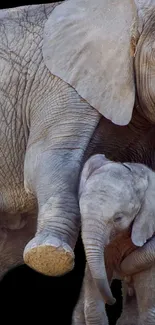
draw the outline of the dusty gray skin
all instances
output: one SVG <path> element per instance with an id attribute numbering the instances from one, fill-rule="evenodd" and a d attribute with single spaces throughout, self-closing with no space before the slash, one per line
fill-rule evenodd
<path id="1" fill-rule="evenodd" d="M 86 162 L 82 171 L 79 190 L 79 203 L 81 215 L 81 219 L 82 237 L 85 249 L 87 261 L 93 278 L 103 298 L 106 303 L 113 303 L 112 295 L 110 290 L 106 273 L 103 253 L 104 249 L 114 236 L 128 230 L 132 223 L 131 239 L 128 244 L 120 244 L 121 255 L 118 260 L 110 262 L 115 265 L 114 269 L 122 263 L 122 270 L 129 268 L 136 267 L 150 260 L 154 260 L 155 242 L 153 236 L 155 232 L 155 204 L 153 198 L 155 190 L 155 173 L 150 169 L 144 165 L 132 163 L 116 163 L 107 159 L 104 155 L 94 155 Z M 123 259 L 132 252 L 133 244 L 143 248 L 143 259 L 141 259 L 141 252 L 132 253 L 128 258 L 130 262 L 126 263 Z M 146 249 L 143 246 L 149 238 L 151 242 L 146 244 Z M 117 252 L 118 241 L 113 245 Z M 136 258 L 131 260 L 132 255 L 136 254 Z M 117 254 L 113 253 L 117 260 Z M 109 256 L 114 255 L 109 252 Z"/>
<path id="2" fill-rule="evenodd" d="M 130 254 L 134 254 L 136 249 L 136 245 L 141 246 L 146 240 L 150 239 L 147 244 L 150 249 L 144 251 L 144 261 L 155 255 L 155 238 L 150 238 L 155 230 L 155 203 L 151 204 L 150 199 L 155 190 L 155 173 L 141 164 L 124 163 L 126 164 L 115 163 L 107 159 L 102 155 L 95 155 L 88 160 L 85 165 L 81 175 L 79 194 L 79 200 L 82 222 L 82 237 L 84 244 L 86 253 L 87 263 L 83 285 L 80 298 L 73 315 L 73 325 L 87 324 L 95 325 L 108 324 L 104 303 L 108 303 L 113 302 L 108 282 L 110 283 L 114 279 L 124 279 L 124 275 L 121 269 L 121 264 L 128 255 L 131 262 Z M 155 264 L 150 268 L 148 263 L 148 270 L 132 276 L 133 281 L 132 285 L 136 294 L 138 313 L 135 318 L 136 306 L 128 306 L 128 313 L 129 321 L 133 324 L 152 324 L 155 316 L 154 304 L 155 294 L 154 279 L 155 281 Z M 118 324 L 123 324 L 124 319 L 126 312 L 128 301 L 126 294 L 124 294 L 124 310 L 121 318 Z M 141 256 L 137 250 L 136 260 L 133 262 L 138 265 L 141 261 Z M 127 277 L 126 281 L 130 281 Z M 145 299 L 143 296 L 145 291 Z"/>
<path id="3" fill-rule="evenodd" d="M 80 226 L 80 214 L 78 202 L 78 189 L 79 177 L 84 161 L 94 153 L 105 153 L 107 157 L 117 161 L 133 161 L 143 163 L 155 169 L 155 126 L 149 121 L 154 121 L 155 112 L 150 110 L 151 104 L 148 100 L 148 107 L 141 95 L 141 85 L 138 89 L 138 95 L 141 100 L 141 107 L 135 104 L 133 117 L 129 125 L 120 127 L 113 124 L 102 116 L 78 95 L 76 91 L 66 83 L 51 74 L 43 61 L 42 48 L 44 25 L 56 4 L 48 4 L 0 11 L 0 165 L 0 231 L 1 235 L 0 276 L 13 266 L 23 263 L 23 249 L 28 242 L 24 252 L 24 261 L 39 272 L 50 275 L 61 275 L 72 269 L 74 265 L 74 250 Z M 144 41 L 142 53 L 140 42 L 136 55 L 144 55 L 151 48 Z M 151 22 L 147 27 L 150 44 L 153 44 L 154 27 Z M 141 57 L 141 64 L 136 63 L 137 76 L 141 77 L 143 62 Z M 145 24 L 142 32 L 140 40 L 145 40 Z M 155 12 L 151 9 L 150 13 L 153 21 Z M 147 88 L 147 96 L 151 87 L 149 82 Z M 131 272 L 135 271 L 134 266 Z"/>
<path id="4" fill-rule="evenodd" d="M 155 276 L 155 265 L 152 265 L 149 269 L 134 275 L 132 279 L 132 290 L 134 290 L 134 294 L 130 294 L 128 284 L 124 281 L 122 281 L 122 285 L 123 305 L 122 312 L 120 317 L 115 324 L 120 325 L 153 325 L 154 323 L 155 312 L 154 308 L 155 290 L 154 286 Z M 73 312 L 72 321 L 72 325 L 107 325 L 109 324 L 104 302 L 99 293 L 91 275 L 88 265 L 85 271 L 85 275 L 83 281 L 82 289 L 80 293 L 80 296 Z M 117 251 L 113 250 L 113 254 Z M 117 278 L 116 273 L 114 278 Z"/>
<path id="5" fill-rule="evenodd" d="M 80 96 L 68 85 L 51 74 L 44 64 L 42 54 L 43 29 L 46 20 L 56 4 L 32 6 L 0 11 L 0 135 L 0 142 L 1 146 L 0 157 L 0 206 L 1 218 L 0 222 L 1 230 L 1 266 L 0 271 L 2 276 L 10 267 L 23 263 L 23 250 L 28 241 L 35 235 L 34 240 L 27 245 L 24 254 L 25 262 L 38 271 L 50 275 L 60 275 L 72 269 L 74 265 L 74 255 L 73 251 L 78 235 L 80 223 L 80 217 L 77 192 L 79 175 L 86 150 L 100 118 L 99 114 L 86 102 L 82 101 Z M 12 237 L 17 239 L 12 248 Z M 23 218 L 26 225 L 24 229 L 22 222 Z M 34 218 L 34 224 L 32 228 L 32 214 Z M 25 230 L 25 237 L 22 236 Z M 37 217 L 38 221 L 36 226 Z"/>

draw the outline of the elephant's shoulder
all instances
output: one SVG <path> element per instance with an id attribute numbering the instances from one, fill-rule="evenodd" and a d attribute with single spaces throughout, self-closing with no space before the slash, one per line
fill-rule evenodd
<path id="1" fill-rule="evenodd" d="M 53 9 L 58 3 L 53 3 L 51 4 L 46 4 L 26 6 L 8 9 L 0 10 L 0 73 L 2 67 L 7 64 L 8 69 L 12 69 L 14 65 L 18 65 L 18 68 L 16 67 L 17 72 L 28 65 L 29 65 L 34 55 L 38 58 L 41 53 L 43 34 L 44 26 L 47 19 Z M 33 67 L 35 64 L 36 58 L 33 62 Z"/>
<path id="2" fill-rule="evenodd" d="M 0 27 L 9 25 L 20 25 L 20 27 L 24 27 L 25 23 L 28 23 L 35 24 L 35 26 L 39 25 L 40 23 L 45 21 L 48 17 L 52 11 L 58 4 L 59 3 L 52 3 L 48 4 L 30 5 L 25 6 L 17 7 L 6 9 L 1 9 L 0 12 Z"/>
<path id="3" fill-rule="evenodd" d="M 0 83 L 5 90 L 5 85 L 8 85 L 10 82 L 14 84 L 14 86 L 18 84 L 18 79 L 21 74 L 24 81 L 28 73 L 28 68 L 33 75 L 33 70 L 37 70 L 38 61 L 35 59 L 31 65 L 34 54 L 37 58 L 41 56 L 41 51 L 42 35 L 43 27 L 48 15 L 52 9 L 50 5 L 35 5 L 33 6 L 26 6 L 15 8 L 0 10 L 0 72 L 1 78 Z"/>

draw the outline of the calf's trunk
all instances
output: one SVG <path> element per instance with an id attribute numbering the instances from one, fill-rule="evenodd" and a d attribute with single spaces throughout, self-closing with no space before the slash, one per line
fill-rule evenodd
<path id="1" fill-rule="evenodd" d="M 95 220 L 95 224 L 94 222 L 94 218 L 92 218 L 92 219 L 88 217 L 89 218 L 84 218 L 82 224 L 82 236 L 86 254 L 86 257 L 92 277 L 99 291 L 105 302 L 109 305 L 113 305 L 116 301 L 112 294 L 109 284 L 106 271 L 104 257 L 104 249 L 108 241 L 110 230 L 108 226 L 104 225 L 102 225 L 100 221 Z"/>

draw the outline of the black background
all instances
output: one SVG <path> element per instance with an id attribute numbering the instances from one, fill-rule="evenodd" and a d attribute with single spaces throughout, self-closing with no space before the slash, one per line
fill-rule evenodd
<path id="1" fill-rule="evenodd" d="M 23 322 L 30 324 L 37 324 L 43 321 L 43 325 L 50 321 L 52 325 L 70 325 L 71 323 L 72 312 L 78 298 L 83 277 L 84 271 L 85 259 L 83 247 L 80 238 L 76 244 L 75 255 L 76 257 L 74 270 L 65 276 L 57 278 L 47 277 L 37 273 L 24 265 L 10 271 L 8 273 L 0 283 L 0 317 L 5 318 L 5 324 L 9 323 L 11 317 L 11 322 L 17 324 Z M 121 307 L 121 290 L 119 281 L 115 280 L 113 283 L 112 288 L 114 295 L 117 299 L 117 303 L 112 307 L 108 307 L 107 310 L 109 317 L 110 325 L 114 325 L 120 313 Z"/>
<path id="2" fill-rule="evenodd" d="M 79 239 L 75 249 L 76 261 L 74 270 L 65 276 L 58 278 L 52 278 L 41 275 L 35 272 L 26 266 L 24 265 L 9 272 L 0 283 L 0 317 L 4 319 L 5 324 L 9 323 L 10 321 L 17 324 L 23 322 L 30 324 L 33 322 L 34 325 L 43 322 L 44 325 L 48 322 L 52 325 L 71 325 L 71 317 L 73 308 L 78 298 L 82 281 L 85 262 L 85 258 L 81 239 Z M 120 313 L 121 307 L 121 290 L 119 281 L 113 281 L 112 290 L 117 300 L 115 306 L 107 308 L 110 321 L 110 325 L 114 325 Z M 0 3 L 0 9 L 33 4 L 56 2 L 54 1 L 46 1 L 44 2 L 40 0 L 31 2 L 27 0 L 20 1 L 16 0 L 10 2 L 2 0 Z"/>

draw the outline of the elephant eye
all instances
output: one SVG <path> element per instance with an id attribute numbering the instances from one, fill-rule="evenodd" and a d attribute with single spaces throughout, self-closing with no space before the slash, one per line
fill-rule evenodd
<path id="1" fill-rule="evenodd" d="M 114 222 L 118 222 L 122 221 L 124 215 L 122 214 L 116 214 L 114 217 Z"/>

